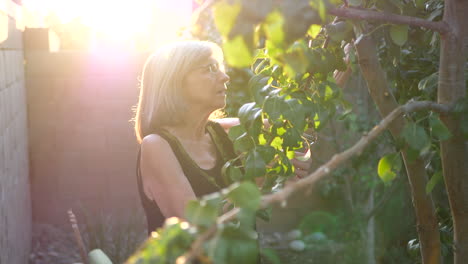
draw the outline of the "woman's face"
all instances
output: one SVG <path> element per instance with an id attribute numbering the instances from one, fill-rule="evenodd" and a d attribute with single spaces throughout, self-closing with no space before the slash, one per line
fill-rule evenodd
<path id="1" fill-rule="evenodd" d="M 224 71 L 224 69 L 214 57 L 211 56 L 205 60 L 204 60 L 186 75 L 183 83 L 184 95 L 188 104 L 191 106 L 195 106 L 208 111 L 213 111 L 225 107 L 226 89 L 226 84 L 229 80 L 229 76 Z"/>

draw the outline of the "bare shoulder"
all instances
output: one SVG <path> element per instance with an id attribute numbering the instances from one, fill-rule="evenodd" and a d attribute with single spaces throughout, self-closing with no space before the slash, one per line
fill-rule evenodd
<path id="1" fill-rule="evenodd" d="M 151 134 L 144 137 L 141 143 L 141 147 L 142 155 L 148 157 L 148 158 L 155 157 L 162 155 L 166 153 L 167 155 L 167 151 L 172 151 L 172 150 L 169 144 L 164 138 L 159 135 L 155 134 Z"/>

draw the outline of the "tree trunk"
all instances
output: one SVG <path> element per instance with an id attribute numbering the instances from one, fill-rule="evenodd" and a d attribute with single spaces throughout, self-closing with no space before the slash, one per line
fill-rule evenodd
<path id="1" fill-rule="evenodd" d="M 452 214 L 454 231 L 454 264 L 466 263 L 468 258 L 468 153 L 466 143 L 460 130 L 460 120 L 451 115 L 441 115 L 441 119 L 449 129 L 453 135 L 450 139 L 440 143 L 443 172 Z M 445 0 L 444 20 L 450 27 L 451 31 L 441 36 L 441 52 L 439 74 L 438 102 L 442 104 L 450 104 L 462 97 L 466 96 L 466 83 L 464 74 L 467 57 L 468 33 L 468 1 L 461 1 Z"/>
<path id="2" fill-rule="evenodd" d="M 424 264 L 435 264 L 441 262 L 441 252 L 440 239 L 437 220 L 431 195 L 426 195 L 425 188 L 427 181 L 427 177 L 423 162 L 420 158 L 412 162 L 408 162 L 406 151 L 404 149 L 402 153 L 412 192 L 412 199 L 416 214 L 417 222 L 417 226 L 421 249 L 422 260 Z M 378 58 L 375 44 L 371 37 L 365 36 L 355 45 L 359 61 L 360 68 L 365 79 L 370 93 L 379 110 L 381 116 L 385 117 L 393 110 L 399 106 L 388 87 L 385 75 L 382 69 Z M 405 123 L 404 119 L 400 117 L 393 122 L 389 129 L 394 138 L 398 138 Z"/>

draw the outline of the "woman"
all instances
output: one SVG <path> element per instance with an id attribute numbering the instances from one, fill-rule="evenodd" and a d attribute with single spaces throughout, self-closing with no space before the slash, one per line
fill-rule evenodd
<path id="1" fill-rule="evenodd" d="M 221 50 L 215 43 L 200 41 L 182 41 L 165 46 L 149 57 L 143 69 L 139 100 L 135 120 L 135 129 L 138 140 L 141 144 L 139 159 L 138 184 L 141 200 L 147 216 L 149 233 L 162 225 L 165 218 L 174 216 L 183 218 L 187 202 L 203 195 L 217 191 L 229 185 L 221 180 L 221 169 L 224 163 L 235 156 L 232 143 L 224 131 L 239 123 L 237 119 L 219 119 L 212 122 L 209 117 L 212 113 L 225 106 L 226 84 L 229 80 L 223 68 L 223 55 Z M 301 175 L 305 175 L 310 163 L 294 161 L 296 166 L 303 169 Z"/>

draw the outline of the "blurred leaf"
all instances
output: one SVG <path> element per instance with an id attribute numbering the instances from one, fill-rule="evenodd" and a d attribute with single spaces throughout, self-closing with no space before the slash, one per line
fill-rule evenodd
<path id="1" fill-rule="evenodd" d="M 240 123 L 244 125 L 244 126 L 251 122 L 256 118 L 258 117 L 257 114 L 260 109 L 254 107 L 256 106 L 255 102 L 251 102 L 249 103 L 243 104 L 239 110 L 238 114 L 240 122 Z"/>
<path id="2" fill-rule="evenodd" d="M 234 148 L 236 152 L 244 152 L 249 151 L 253 146 L 254 148 L 254 142 L 252 138 L 252 137 L 249 136 L 247 132 L 245 132 L 245 133 L 238 137 L 234 142 Z"/>
<path id="3" fill-rule="evenodd" d="M 227 197 L 235 206 L 243 208 L 254 210 L 258 209 L 261 199 L 261 194 L 257 187 L 253 182 L 245 181 L 235 186 L 227 193 Z"/>
<path id="4" fill-rule="evenodd" d="M 442 173 L 441 171 L 437 171 L 431 178 L 426 185 L 426 194 L 430 194 L 434 188 L 437 184 L 437 183 L 441 181 L 443 177 L 442 178 Z"/>
<path id="5" fill-rule="evenodd" d="M 205 202 L 201 201 L 195 201 L 193 200 L 188 202 L 185 211 L 185 216 L 187 220 L 196 225 L 208 227 L 215 223 L 216 218 L 218 215 L 218 210 L 219 208 L 210 203 Z"/>
<path id="6" fill-rule="evenodd" d="M 442 122 L 438 117 L 434 116 L 430 116 L 429 119 L 429 123 L 432 133 L 435 137 L 441 141 L 443 141 L 449 139 L 452 135 L 448 129 Z"/>
<path id="7" fill-rule="evenodd" d="M 320 25 L 312 24 L 308 30 L 308 34 L 312 39 L 316 38 L 316 36 L 320 33 L 322 26 Z"/>
<path id="8" fill-rule="evenodd" d="M 265 98 L 268 93 L 268 89 L 269 87 L 268 82 L 270 78 L 269 76 L 259 75 L 255 75 L 249 80 L 248 87 L 249 89 L 254 96 L 255 102 L 259 104 L 259 105 L 263 104 Z"/>
<path id="9" fill-rule="evenodd" d="M 245 175 L 247 179 L 252 179 L 256 177 L 264 176 L 266 172 L 266 164 L 262 157 L 260 153 L 257 149 L 252 149 L 248 154 L 245 161 L 245 171 L 246 169 Z"/>
<path id="10" fill-rule="evenodd" d="M 230 128 L 229 131 L 228 135 L 231 140 L 234 141 L 238 138 L 245 133 L 246 133 L 245 127 L 241 125 L 237 125 Z"/>
<path id="11" fill-rule="evenodd" d="M 226 162 L 222 168 L 222 174 L 224 179 L 228 179 L 231 180 L 226 182 L 234 182 L 239 181 L 243 179 L 243 175 L 242 171 L 233 164 L 233 162 L 229 161 L 227 162 Z"/>
<path id="12" fill-rule="evenodd" d="M 406 42 L 408 38 L 408 26 L 406 25 L 391 25 L 390 28 L 390 35 L 394 43 L 399 46 L 403 46 Z"/>
<path id="13" fill-rule="evenodd" d="M 224 42 L 223 49 L 226 60 L 228 64 L 234 67 L 240 68 L 245 67 L 249 67 L 253 60 L 253 56 L 245 40 L 240 34 L 231 39 Z"/>
<path id="14" fill-rule="evenodd" d="M 302 143 L 302 140 L 301 135 L 298 129 L 293 127 L 287 129 L 285 134 L 283 136 L 283 143 L 282 145 L 283 149 L 293 148 L 297 148 L 301 147 Z"/>
<path id="15" fill-rule="evenodd" d="M 402 133 L 402 135 L 406 142 L 412 149 L 420 151 L 430 143 L 429 137 L 423 127 L 420 126 L 413 122 L 408 122 L 404 127 Z"/>
<path id="16" fill-rule="evenodd" d="M 402 165 L 399 153 L 391 153 L 393 154 L 388 154 L 382 157 L 379 162 L 378 165 L 378 174 L 381 179 L 384 183 L 387 183 L 391 181 L 396 178 L 396 173 L 400 170 Z"/>
<path id="17" fill-rule="evenodd" d="M 282 138 L 278 136 L 274 138 L 271 143 L 271 146 L 278 150 L 279 150 L 283 149 L 281 147 L 283 143 L 283 138 Z"/>
<path id="18" fill-rule="evenodd" d="M 422 91 L 426 91 L 427 93 L 431 94 L 436 91 L 436 90 L 438 86 L 438 72 L 436 72 L 428 76 L 421 80 L 418 84 L 418 89 Z"/>
<path id="19" fill-rule="evenodd" d="M 258 256 L 258 247 L 256 239 L 256 234 L 249 230 L 245 230 L 235 227 L 232 225 L 226 225 L 221 228 L 213 238 L 206 245 L 208 256 L 212 259 L 212 263 L 221 264 L 237 264 L 241 263 L 252 264 L 256 263 Z"/>
<path id="20" fill-rule="evenodd" d="M 346 38 L 353 29 L 353 27 L 351 23 L 344 21 L 339 21 L 339 22 L 327 24 L 325 27 L 327 35 L 331 37 L 334 41 L 339 42 L 340 42 Z"/>
<path id="21" fill-rule="evenodd" d="M 333 215 L 327 212 L 323 211 L 313 211 L 308 214 L 302 218 L 298 226 L 298 228 L 304 236 L 317 232 L 322 232 L 333 231 L 337 226 L 337 218 Z"/>
<path id="22" fill-rule="evenodd" d="M 275 121 L 280 118 L 281 114 L 284 112 L 287 107 L 287 106 L 284 101 L 284 99 L 280 98 L 277 96 L 270 96 L 264 101 L 264 105 L 263 108 L 270 118 L 270 120 L 274 122 Z"/>
<path id="23" fill-rule="evenodd" d="M 284 33 L 283 31 L 284 19 L 282 15 L 279 11 L 273 11 L 267 16 L 265 24 L 265 28 L 266 34 L 268 38 L 275 46 L 282 47 L 284 43 Z"/>
<path id="24" fill-rule="evenodd" d="M 291 122 L 292 126 L 299 130 L 303 130 L 304 129 L 306 124 L 305 115 L 305 111 L 301 104 L 299 100 L 294 98 L 295 99 L 289 99 L 285 101 L 287 108 L 283 111 L 284 118 L 290 122 Z"/>
<path id="25" fill-rule="evenodd" d="M 227 1 L 221 1 L 214 5 L 213 12 L 214 20 L 215 24 L 219 31 L 224 37 L 228 36 L 241 10 L 241 3 L 236 2 L 232 5 Z"/>

